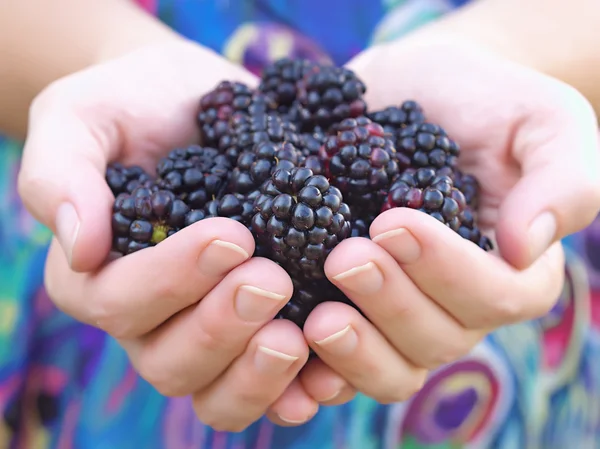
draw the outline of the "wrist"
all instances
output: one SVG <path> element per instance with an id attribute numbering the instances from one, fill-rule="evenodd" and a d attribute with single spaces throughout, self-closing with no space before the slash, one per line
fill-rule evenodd
<path id="1" fill-rule="evenodd" d="M 536 70 L 573 86 L 591 102 L 596 111 L 600 114 L 600 89 L 597 80 L 600 75 L 600 57 L 595 47 L 598 40 L 598 26 L 600 22 L 600 3 L 592 4 L 586 0 L 567 2 L 554 0 L 478 0 L 416 31 L 406 38 L 416 43 L 431 42 L 447 44 L 457 42 L 470 46 L 475 46 L 493 54 Z"/>
<path id="2" fill-rule="evenodd" d="M 148 46 L 174 42 L 188 42 L 185 38 L 177 33 L 154 17 L 146 13 L 136 6 L 130 4 L 124 6 L 123 10 L 119 16 L 114 18 L 107 34 L 106 38 L 98 48 L 94 56 L 94 63 L 100 63 L 120 57 L 131 52 Z"/>

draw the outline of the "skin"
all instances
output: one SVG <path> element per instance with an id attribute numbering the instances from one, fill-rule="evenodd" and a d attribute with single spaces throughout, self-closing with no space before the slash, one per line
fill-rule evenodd
<path id="1" fill-rule="evenodd" d="M 598 143 L 594 110 L 581 94 L 562 82 L 509 61 L 506 53 L 488 43 L 477 47 L 465 42 L 450 22 L 441 22 L 439 29 L 433 27 L 397 42 L 366 51 L 349 64 L 369 86 L 368 100 L 372 108 L 396 104 L 407 98 L 419 99 L 431 121 L 442 123 L 461 145 L 463 169 L 482 178 L 482 223 L 499 244 L 496 252 L 487 254 L 429 217 L 409 210 L 391 210 L 379 216 L 370 229 L 371 239 L 348 239 L 335 249 L 326 263 L 326 274 L 363 310 L 369 321 L 344 304 L 322 304 L 309 318 L 303 333 L 290 323 L 271 320 L 292 294 L 292 283 L 283 270 L 268 260 L 248 258 L 254 250 L 252 236 L 241 224 L 214 218 L 194 224 L 155 247 L 117 260 L 109 259 L 111 194 L 104 181 L 105 164 L 116 159 L 149 167 L 168 150 L 195 138 L 193 115 L 200 96 L 222 79 L 236 79 L 255 86 L 257 79 L 209 51 L 156 29 L 158 34 L 148 31 L 148 41 L 118 47 L 109 40 L 93 54 L 104 62 L 55 81 L 50 75 L 29 91 L 37 93 L 29 114 L 28 132 L 18 189 L 29 211 L 56 233 L 46 263 L 45 284 L 57 307 L 77 319 L 106 331 L 121 343 L 139 374 L 167 396 L 191 396 L 199 419 L 219 430 L 240 431 L 265 414 L 277 424 L 292 426 L 308 421 L 322 405 L 344 404 L 359 391 L 384 403 L 405 400 L 421 388 L 429 370 L 463 356 L 493 328 L 542 315 L 553 305 L 562 284 L 563 254 L 558 239 L 587 226 L 600 210 Z M 152 29 L 152 23 L 132 12 L 131 19 Z M 307 362 L 309 345 L 321 358 Z M 112 8 L 122 8 L 121 2 L 111 2 Z"/>

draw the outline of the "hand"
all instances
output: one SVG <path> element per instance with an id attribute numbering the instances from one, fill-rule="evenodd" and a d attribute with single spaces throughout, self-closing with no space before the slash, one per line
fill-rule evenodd
<path id="1" fill-rule="evenodd" d="M 45 281 L 48 293 L 61 310 L 83 322 L 105 330 L 122 344 L 138 372 L 160 392 L 169 396 L 192 395 L 198 418 L 219 430 L 242 430 L 269 410 L 272 415 L 302 421 L 316 413 L 317 403 L 306 394 L 296 377 L 308 356 L 308 348 L 301 331 L 290 322 L 271 320 L 292 295 L 292 282 L 284 270 L 266 259 L 249 259 L 255 248 L 251 233 L 242 225 L 230 219 L 214 218 L 195 223 L 154 247 L 108 262 L 111 241 L 111 210 L 114 199 L 104 179 L 106 165 L 110 160 L 141 164 L 151 171 L 158 158 L 174 147 L 193 141 L 197 137 L 194 119 L 200 96 L 225 79 L 255 84 L 254 77 L 201 47 L 180 41 L 163 45 L 148 47 L 65 78 L 52 85 L 37 98 L 31 110 L 30 127 L 19 178 L 19 192 L 31 213 L 56 233 L 47 258 Z"/>
<path id="2" fill-rule="evenodd" d="M 393 209 L 380 215 L 370 228 L 370 239 L 350 239 L 341 243 L 331 254 L 325 266 L 327 275 L 364 313 L 369 321 L 352 308 L 338 303 L 325 303 L 316 308 L 307 321 L 304 334 L 321 360 L 311 360 L 301 375 L 308 392 L 320 389 L 322 382 L 316 374 L 328 366 L 346 380 L 344 401 L 352 387 L 384 403 L 406 400 L 424 384 L 428 371 L 466 355 L 487 333 L 500 326 L 540 316 L 549 310 L 557 299 L 563 283 L 563 253 L 558 239 L 586 227 L 600 211 L 600 164 L 596 119 L 590 106 L 572 87 L 464 43 L 452 42 L 445 35 L 431 41 L 401 41 L 367 51 L 349 64 L 366 83 L 369 107 L 376 110 L 412 98 L 423 105 L 428 120 L 441 125 L 462 146 L 461 169 L 480 178 L 482 188 L 480 223 L 491 236 L 495 235 L 499 252 L 487 253 L 427 215 L 411 209 Z"/>

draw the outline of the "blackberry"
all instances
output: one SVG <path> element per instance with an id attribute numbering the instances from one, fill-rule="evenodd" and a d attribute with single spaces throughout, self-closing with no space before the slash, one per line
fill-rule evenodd
<path id="1" fill-rule="evenodd" d="M 300 148 L 304 158 L 300 164 L 303 167 L 311 169 L 315 175 L 325 175 L 325 161 L 318 155 L 322 146 L 326 142 L 327 134 L 319 127 L 317 127 L 310 132 L 300 134 Z"/>
<path id="2" fill-rule="evenodd" d="M 237 193 L 230 193 L 226 194 L 220 198 L 208 202 L 204 210 L 205 214 L 204 218 L 219 217 L 225 217 L 230 218 L 246 225 L 249 224 L 254 214 L 253 205 L 256 198 L 260 192 L 256 191 L 248 195 L 244 195 Z"/>
<path id="3" fill-rule="evenodd" d="M 424 167 L 441 168 L 445 166 L 454 167 L 460 152 L 459 146 L 456 142 L 449 138 L 444 129 L 437 125 L 430 123 L 422 123 L 409 125 L 400 130 L 396 135 L 395 145 L 399 164 L 402 169 L 409 167 L 423 168 Z"/>
<path id="4" fill-rule="evenodd" d="M 454 186 L 451 178 L 446 175 L 440 175 L 432 168 L 422 168 L 414 171 L 408 171 L 401 174 L 395 181 L 391 187 L 385 203 L 382 208 L 382 212 L 397 207 L 406 207 L 419 210 L 430 215 L 446 225 L 465 238 L 472 241 L 485 250 L 492 250 L 493 246 L 490 239 L 482 235 L 475 222 L 473 212 L 467 204 L 464 194 Z"/>
<path id="5" fill-rule="evenodd" d="M 339 188 L 349 205 L 377 205 L 377 211 L 380 207 L 383 196 L 383 192 L 387 191 L 392 179 L 400 172 L 396 159 L 396 152 L 392 141 L 384 135 L 382 126 L 373 122 L 365 116 L 360 117 L 345 119 L 336 126 L 336 134 L 328 137 L 320 152 L 321 158 L 325 161 L 326 175 L 332 180 L 332 184 Z"/>
<path id="6" fill-rule="evenodd" d="M 253 150 L 243 152 L 238 158 L 236 166 L 232 171 L 229 186 L 229 191 L 235 193 L 246 194 L 259 188 L 272 175 L 274 171 L 280 168 L 291 169 L 299 164 L 301 155 L 298 149 L 291 143 L 275 143 L 268 141 L 257 143 Z"/>
<path id="7" fill-rule="evenodd" d="M 341 67 L 321 65 L 312 67 L 298 84 L 298 100 L 290 112 L 291 117 L 300 124 L 301 132 L 319 126 L 326 129 L 334 123 L 347 118 L 358 117 L 366 113 L 367 108 L 363 97 L 366 91 L 366 86 L 356 75 L 353 71 Z"/>
<path id="8" fill-rule="evenodd" d="M 252 219 L 252 229 L 258 240 L 269 246 L 272 259 L 278 262 L 293 276 L 299 279 L 320 279 L 325 277 L 323 266 L 326 258 L 332 249 L 341 241 L 350 235 L 350 208 L 343 202 L 342 193 L 323 176 L 314 174 L 309 168 L 292 168 L 291 170 L 279 169 L 261 186 L 261 195 L 256 199 L 254 207 L 257 212 Z"/>
<path id="9" fill-rule="evenodd" d="M 130 193 L 137 187 L 141 185 L 147 186 L 151 185 L 153 181 L 152 176 L 147 173 L 142 167 L 136 165 L 127 167 L 117 161 L 108 165 L 105 174 L 105 178 L 108 185 L 115 197 L 122 193 Z"/>
<path id="10" fill-rule="evenodd" d="M 249 113 L 239 113 L 234 115 L 230 122 L 231 128 L 227 135 L 223 136 L 219 143 L 220 150 L 226 154 L 232 162 L 235 162 L 241 153 L 245 151 L 251 151 L 257 144 L 265 142 L 281 143 L 288 142 L 294 145 L 299 146 L 300 140 L 295 125 L 289 120 L 269 111 L 260 110 Z"/>
<path id="11" fill-rule="evenodd" d="M 153 190 L 142 186 L 135 189 L 131 194 L 121 193 L 115 200 L 113 207 L 112 223 L 113 237 L 113 250 L 123 254 L 129 254 L 144 248 L 156 245 L 185 226 L 189 220 L 190 208 L 172 192 L 167 190 Z"/>
<path id="12" fill-rule="evenodd" d="M 311 132 L 301 133 L 299 137 L 300 141 L 300 145 L 304 156 L 318 156 L 321 147 L 325 142 L 328 135 L 323 129 L 319 127 L 315 127 Z"/>
<path id="13" fill-rule="evenodd" d="M 229 129 L 229 120 L 235 111 L 245 111 L 251 105 L 253 90 L 242 82 L 224 81 L 217 85 L 214 89 L 203 96 L 200 100 L 199 110 L 197 116 L 197 121 L 200 127 L 201 134 L 200 141 L 201 145 L 206 146 L 215 147 L 222 136 L 228 133 Z"/>
<path id="14" fill-rule="evenodd" d="M 476 177 L 472 175 L 464 173 L 456 167 L 444 167 L 437 172 L 449 176 L 453 181 L 454 186 L 460 190 L 464 195 L 467 203 L 472 209 L 476 210 L 479 208 L 480 192 L 480 184 Z"/>
<path id="15" fill-rule="evenodd" d="M 291 298 L 285 306 L 277 314 L 276 319 L 286 319 L 295 323 L 298 327 L 303 328 L 306 320 L 315 307 L 323 302 L 330 301 L 342 302 L 352 304 L 350 300 L 334 285 L 326 278 L 312 281 L 300 280 L 292 278 L 294 288 L 294 292 Z"/>
<path id="16" fill-rule="evenodd" d="M 381 125 L 386 133 L 396 136 L 399 131 L 407 126 L 415 124 L 421 124 L 425 122 L 425 118 L 422 107 L 416 102 L 408 99 L 399 106 L 394 106 L 388 107 L 382 110 L 372 112 L 366 115 L 373 121 Z"/>
<path id="17" fill-rule="evenodd" d="M 278 106 L 278 110 L 281 114 L 287 112 L 297 97 L 297 84 L 316 63 L 305 59 L 300 59 L 282 58 L 265 67 L 261 75 L 259 90 L 265 93 L 275 100 Z"/>
<path id="18" fill-rule="evenodd" d="M 369 230 L 371 225 L 374 220 L 375 216 L 369 216 L 371 217 L 352 219 L 351 222 L 351 237 L 357 237 L 370 238 Z"/>
<path id="19" fill-rule="evenodd" d="M 320 157 L 315 155 L 312 155 L 305 158 L 300 164 L 301 167 L 307 168 L 311 170 L 315 175 L 325 175 L 326 172 L 325 167 L 325 162 Z"/>
<path id="20" fill-rule="evenodd" d="M 193 145 L 186 148 L 172 150 L 169 155 L 161 159 L 157 165 L 157 172 L 159 176 L 158 184 L 160 188 L 171 191 L 184 200 L 191 209 L 201 209 L 210 200 L 219 195 L 226 186 L 229 173 L 231 169 L 231 165 L 226 157 L 213 148 L 201 147 L 197 145 Z"/>

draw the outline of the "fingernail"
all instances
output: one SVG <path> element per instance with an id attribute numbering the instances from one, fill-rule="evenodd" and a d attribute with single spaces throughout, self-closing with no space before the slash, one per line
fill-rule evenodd
<path id="1" fill-rule="evenodd" d="M 257 349 L 255 356 L 255 366 L 259 371 L 271 374 L 283 374 L 299 357 L 289 355 L 260 345 Z"/>
<path id="2" fill-rule="evenodd" d="M 531 261 L 535 260 L 545 252 L 555 238 L 557 229 L 557 224 L 554 215 L 550 212 L 544 212 L 535 219 L 530 226 L 528 234 L 529 240 L 529 245 Z"/>
<path id="3" fill-rule="evenodd" d="M 372 241 L 378 244 L 394 257 L 398 263 L 405 264 L 413 263 L 420 257 L 421 251 L 421 247 L 419 243 L 411 232 L 405 228 L 401 228 L 382 233 L 374 237 Z"/>
<path id="4" fill-rule="evenodd" d="M 315 341 L 316 344 L 331 354 L 340 356 L 343 355 L 348 355 L 354 351 L 358 342 L 358 336 L 350 324 L 347 327 L 321 340 Z"/>
<path id="5" fill-rule="evenodd" d="M 198 259 L 198 265 L 201 271 L 206 274 L 215 276 L 222 275 L 226 273 L 246 260 L 250 257 L 246 251 L 238 245 L 220 240 L 214 240 L 203 250 Z"/>
<path id="6" fill-rule="evenodd" d="M 248 285 L 244 285 L 238 288 L 235 300 L 235 308 L 238 315 L 243 321 L 254 322 L 263 321 L 272 317 L 281 306 L 282 301 L 286 299 L 286 296 L 268 291 L 260 288 Z"/>
<path id="7" fill-rule="evenodd" d="M 369 262 L 365 264 L 346 271 L 333 277 L 333 279 L 341 284 L 346 289 L 348 289 L 363 295 L 375 293 L 382 288 L 384 280 L 383 275 L 374 262 Z"/>
<path id="8" fill-rule="evenodd" d="M 73 205 L 69 203 L 62 203 L 57 210 L 56 219 L 56 235 L 65 253 L 70 266 L 72 261 L 73 250 L 76 242 L 80 227 L 80 221 L 76 211 Z"/>
<path id="9" fill-rule="evenodd" d="M 342 390 L 340 389 L 328 397 L 324 398 L 318 400 L 319 403 L 325 403 L 333 400 L 340 395 L 340 394 Z"/>
<path id="10" fill-rule="evenodd" d="M 304 418 L 306 419 L 297 420 L 286 418 L 281 415 L 277 415 L 281 421 L 291 424 L 297 425 L 302 424 L 308 421 L 312 418 L 312 416 L 310 417 Z"/>

